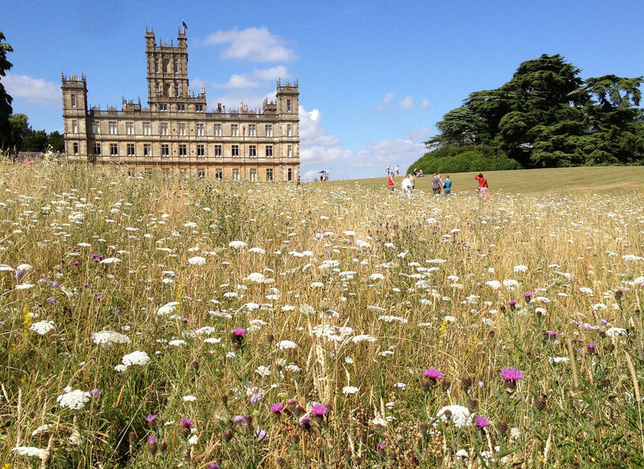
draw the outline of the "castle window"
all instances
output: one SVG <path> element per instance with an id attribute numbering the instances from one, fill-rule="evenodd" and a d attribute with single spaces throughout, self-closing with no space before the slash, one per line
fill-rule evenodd
<path id="1" fill-rule="evenodd" d="M 273 155 L 273 146 L 271 145 L 266 145 L 266 157 L 272 157 Z"/>
<path id="2" fill-rule="evenodd" d="M 287 145 L 287 157 L 293 157 L 292 146 L 293 145 Z"/>
<path id="3" fill-rule="evenodd" d="M 205 169 L 201 168 L 197 169 L 197 174 L 198 178 L 203 179 L 205 178 Z"/>
<path id="4" fill-rule="evenodd" d="M 204 111 L 204 107 L 203 104 L 198 104 L 196 105 L 195 106 L 195 111 L 202 112 Z"/>
<path id="5" fill-rule="evenodd" d="M 222 155 L 222 145 L 216 144 L 214 147 L 214 156 L 217 157 L 221 157 Z"/>
<path id="6" fill-rule="evenodd" d="M 151 144 L 144 144 L 143 147 L 143 155 L 147 157 L 147 156 L 151 156 L 152 151 L 151 150 Z"/>
<path id="7" fill-rule="evenodd" d="M 116 135 L 117 133 L 117 122 L 114 121 L 110 121 L 109 124 L 109 134 L 112 135 Z"/>
<path id="8" fill-rule="evenodd" d="M 202 144 L 198 144 L 196 148 L 197 154 L 198 157 L 202 157 L 205 156 L 205 146 Z"/>
<path id="9" fill-rule="evenodd" d="M 185 104 L 178 104 L 177 107 L 177 111 L 185 111 Z"/>
<path id="10" fill-rule="evenodd" d="M 236 124 L 232 124 L 231 127 L 231 136 L 238 136 L 239 132 L 238 131 L 238 125 Z"/>
<path id="11" fill-rule="evenodd" d="M 215 169 L 215 179 L 218 181 L 222 181 L 223 177 L 223 170 L 222 168 L 219 168 Z"/>
<path id="12" fill-rule="evenodd" d="M 271 182 L 273 182 L 273 169 L 266 169 L 266 181 Z"/>
<path id="13" fill-rule="evenodd" d="M 168 105 L 166 104 L 160 104 L 159 106 L 159 110 L 162 111 L 167 111 L 168 109 Z"/>
<path id="14" fill-rule="evenodd" d="M 159 69 L 159 63 L 158 59 L 155 59 L 155 73 L 158 73 Z"/>
<path id="15" fill-rule="evenodd" d="M 186 134 L 186 124 L 184 123 L 179 123 L 178 126 L 178 134 L 181 136 L 185 136 Z"/>
<path id="16" fill-rule="evenodd" d="M 101 154 L 101 144 L 99 143 L 94 143 L 93 148 L 93 154 L 97 156 L 100 156 Z"/>
<path id="17" fill-rule="evenodd" d="M 287 124 L 287 136 L 290 137 L 292 136 L 292 124 Z"/>
<path id="18" fill-rule="evenodd" d="M 231 148 L 231 156 L 236 157 L 240 156 L 239 155 L 239 145 L 232 145 Z"/>
<path id="19" fill-rule="evenodd" d="M 169 144 L 161 144 L 161 156 L 165 156 L 165 157 L 169 156 Z"/>
<path id="20" fill-rule="evenodd" d="M 204 124 L 200 123 L 199 123 L 197 124 L 196 125 L 196 135 L 199 136 L 204 136 Z"/>
<path id="21" fill-rule="evenodd" d="M 168 124 L 166 123 L 161 123 L 160 126 L 160 135 L 168 135 Z"/>
<path id="22" fill-rule="evenodd" d="M 179 97 L 179 86 L 177 85 L 175 85 L 175 97 Z"/>
<path id="23" fill-rule="evenodd" d="M 143 125 L 143 134 L 146 135 L 151 135 L 151 123 L 147 122 L 144 122 Z"/>
<path id="24" fill-rule="evenodd" d="M 214 136 L 222 136 L 222 125 L 220 124 L 214 124 Z"/>
<path id="25" fill-rule="evenodd" d="M 76 134 L 78 131 L 78 124 L 76 120 L 72 120 L 72 133 Z"/>
<path id="26" fill-rule="evenodd" d="M 255 145 L 249 145 L 249 156 L 252 157 L 256 157 L 257 155 L 257 146 Z"/>
<path id="27" fill-rule="evenodd" d="M 134 135 L 134 123 L 132 122 L 126 122 L 126 134 L 129 135 Z"/>
<path id="28" fill-rule="evenodd" d="M 128 143 L 127 146 L 127 156 L 135 156 L 135 145 L 132 143 Z"/>
<path id="29" fill-rule="evenodd" d="M 179 66 L 178 61 L 176 58 L 174 61 L 174 73 L 178 73 L 179 71 Z"/>
<path id="30" fill-rule="evenodd" d="M 272 137 L 273 135 L 273 130 L 272 125 L 266 125 L 265 128 L 266 137 Z"/>
<path id="31" fill-rule="evenodd" d="M 250 124 L 249 127 L 249 136 L 251 137 L 255 137 L 256 135 L 256 125 L 254 124 Z"/>
<path id="32" fill-rule="evenodd" d="M 76 155 L 78 154 L 79 148 L 78 142 L 74 142 L 73 145 L 73 154 Z"/>
<path id="33" fill-rule="evenodd" d="M 72 107 L 76 107 L 76 95 L 77 94 L 73 93 L 71 95 L 71 105 Z"/>
<path id="34" fill-rule="evenodd" d="M 187 154 L 187 148 L 186 144 L 180 144 L 179 147 L 179 156 L 186 156 Z"/>
<path id="35" fill-rule="evenodd" d="M 287 99 L 287 112 L 290 112 L 291 110 L 291 100 L 289 99 Z"/>
<path id="36" fill-rule="evenodd" d="M 235 181 L 239 181 L 240 179 L 240 172 L 239 168 L 233 168 L 232 171 L 232 179 Z"/>
<path id="37" fill-rule="evenodd" d="M 257 182 L 257 169 L 250 169 L 249 172 L 249 177 L 251 182 Z"/>
<path id="38" fill-rule="evenodd" d="M 111 143 L 110 146 L 110 156 L 118 156 L 118 145 L 115 143 Z"/>
<path id="39" fill-rule="evenodd" d="M 100 134 L 100 123 L 95 121 L 93 122 L 92 123 L 92 133 L 97 135 Z"/>
<path id="40" fill-rule="evenodd" d="M 287 171 L 287 181 L 292 181 L 293 179 L 293 172 L 292 168 L 288 168 Z"/>

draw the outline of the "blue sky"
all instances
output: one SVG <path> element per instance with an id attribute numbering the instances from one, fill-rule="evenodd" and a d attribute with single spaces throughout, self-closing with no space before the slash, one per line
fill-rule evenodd
<path id="1" fill-rule="evenodd" d="M 189 77 L 193 92 L 205 86 L 210 108 L 220 102 L 228 108 L 238 108 L 241 101 L 258 110 L 264 98 L 273 96 L 277 79 L 299 81 L 300 101 L 302 174 L 311 175 L 322 169 L 329 170 L 332 179 L 384 176 L 387 164 L 405 169 L 425 152 L 422 142 L 436 133 L 435 124 L 473 91 L 496 88 L 507 82 L 522 61 L 538 58 L 542 54 L 560 54 L 581 70 L 581 78 L 613 74 L 632 78 L 644 74 L 644 36 L 641 30 L 644 19 L 644 0 L 551 0 L 529 1 L 520 0 L 328 1 L 154 1 L 4 0 L 0 29 L 15 51 L 8 56 L 14 66 L 1 81 L 13 97 L 13 111 L 28 114 L 33 129 L 62 130 L 61 74 L 86 74 L 90 106 L 121 108 L 122 98 L 147 100 L 144 28 L 153 28 L 158 39 L 175 40 L 182 20 L 188 25 Z"/>

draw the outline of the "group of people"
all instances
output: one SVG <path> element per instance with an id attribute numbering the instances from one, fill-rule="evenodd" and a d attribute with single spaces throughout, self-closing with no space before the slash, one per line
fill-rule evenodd
<path id="1" fill-rule="evenodd" d="M 449 175 L 447 175 L 445 180 L 442 179 L 440 174 L 434 172 L 432 179 L 432 189 L 434 194 L 439 195 L 443 193 L 447 196 L 451 195 L 452 181 Z M 481 172 L 473 177 L 478 183 L 477 194 L 491 199 L 487 180 Z M 415 186 L 415 177 L 410 174 L 406 175 L 401 184 L 402 191 L 410 198 Z M 389 191 L 393 192 L 396 186 L 395 177 L 398 173 L 390 172 L 388 170 L 388 187 Z"/>

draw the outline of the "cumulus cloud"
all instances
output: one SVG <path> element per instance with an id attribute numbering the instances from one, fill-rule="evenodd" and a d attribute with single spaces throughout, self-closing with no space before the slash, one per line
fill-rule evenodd
<path id="1" fill-rule="evenodd" d="M 376 110 L 380 112 L 384 110 L 389 103 L 391 103 L 394 98 L 394 93 L 390 92 L 386 94 L 385 95 L 382 102 L 376 106 Z"/>
<path id="2" fill-rule="evenodd" d="M 210 86 L 218 88 L 257 88 L 263 86 L 268 82 L 273 82 L 283 78 L 290 78 L 290 74 L 286 66 L 282 65 L 265 69 L 255 69 L 250 72 L 241 74 L 233 74 L 228 81 L 228 82 L 221 84 L 214 82 L 210 82 Z M 200 82 L 208 83 L 202 80 L 201 79 Z"/>
<path id="3" fill-rule="evenodd" d="M 7 74 L 2 81 L 9 95 L 16 99 L 18 98 L 25 99 L 27 103 L 35 105 L 48 105 L 54 103 L 60 103 L 62 97 L 59 84 L 55 84 L 39 78 L 35 78 L 25 75 Z"/>
<path id="4" fill-rule="evenodd" d="M 225 44 L 229 46 L 222 53 L 222 58 L 251 60 L 257 62 L 291 62 L 297 60 L 297 56 L 293 50 L 287 46 L 287 41 L 282 37 L 271 33 L 265 26 L 261 28 L 249 28 L 242 30 L 235 29 L 230 31 L 219 31 L 208 36 L 200 43 L 204 45 L 216 45 Z"/>
<path id="5" fill-rule="evenodd" d="M 421 105 L 422 108 L 425 109 L 429 108 L 430 104 L 430 103 L 429 99 L 423 99 Z"/>
<path id="6" fill-rule="evenodd" d="M 424 126 L 416 130 L 410 132 L 410 138 L 413 140 L 426 140 L 430 137 L 430 133 L 431 131 L 430 127 Z"/>
<path id="7" fill-rule="evenodd" d="M 413 107 L 413 98 L 408 96 L 399 102 L 399 105 L 401 109 L 412 109 Z"/>
<path id="8" fill-rule="evenodd" d="M 312 180 L 320 170 L 329 170 L 331 174 L 331 179 L 338 179 L 358 177 L 367 177 L 383 173 L 388 164 L 399 164 L 403 170 L 425 152 L 424 145 L 411 140 L 395 139 L 389 139 L 368 144 L 358 151 L 344 148 L 336 137 L 328 134 L 322 123 L 322 114 L 316 109 L 309 111 L 300 106 L 300 156 L 304 180 Z"/>

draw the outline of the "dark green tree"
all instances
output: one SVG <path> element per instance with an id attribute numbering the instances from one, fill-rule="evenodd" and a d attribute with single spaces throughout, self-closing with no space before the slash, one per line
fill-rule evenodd
<path id="1" fill-rule="evenodd" d="M 28 122 L 28 118 L 25 114 L 20 113 L 16 114 L 12 114 L 9 118 L 10 130 L 8 141 L 11 149 L 15 148 L 18 152 L 23 149 L 23 143 L 25 138 L 31 130 Z"/>
<path id="2" fill-rule="evenodd" d="M 64 149 L 64 135 L 57 131 L 52 131 L 48 136 L 48 144 L 53 152 L 62 152 Z"/>
<path id="3" fill-rule="evenodd" d="M 6 91 L 0 77 L 0 79 L 0 149 L 7 148 L 10 146 L 10 140 L 11 126 L 9 122 L 9 117 L 13 112 L 11 104 L 12 102 L 12 98 Z M 4 34 L 0 30 L 0 76 L 5 78 L 7 70 L 11 69 L 12 65 L 7 59 L 7 54 L 13 51 L 11 45 L 5 42 L 5 38 Z"/>
<path id="4" fill-rule="evenodd" d="M 498 89 L 472 92 L 460 107 L 448 112 L 436 126 L 441 133 L 425 143 L 429 148 L 438 149 L 447 146 L 460 147 L 465 152 L 474 145 L 488 153 L 507 156 L 524 167 L 546 167 L 604 163 L 630 163 L 642 160 L 644 153 L 644 123 L 642 109 L 638 107 L 641 99 L 642 78 L 625 78 L 609 75 L 584 81 L 579 75 L 580 70 L 564 60 L 560 55 L 544 55 L 537 59 L 523 62 L 510 80 Z"/>

